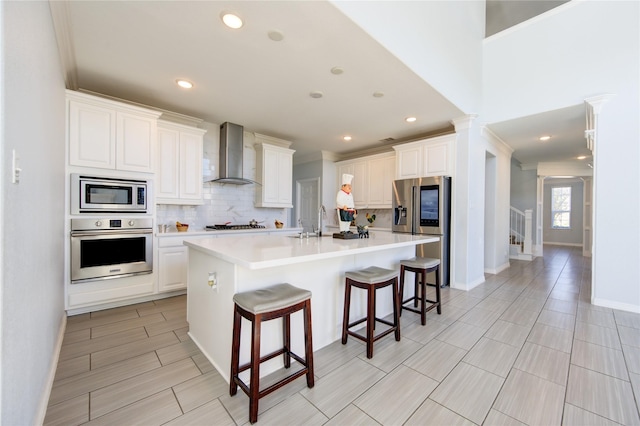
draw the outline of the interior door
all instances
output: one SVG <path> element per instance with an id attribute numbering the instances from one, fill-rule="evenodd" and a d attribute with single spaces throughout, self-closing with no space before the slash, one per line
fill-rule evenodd
<path id="1" fill-rule="evenodd" d="M 298 180 L 296 183 L 297 190 L 296 205 L 296 223 L 303 228 L 303 232 L 315 232 L 318 228 L 319 193 L 319 178 L 308 179 Z"/>

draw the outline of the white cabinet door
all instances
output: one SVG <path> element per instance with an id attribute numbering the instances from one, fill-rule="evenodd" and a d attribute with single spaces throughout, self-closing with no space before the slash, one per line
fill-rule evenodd
<path id="1" fill-rule="evenodd" d="M 148 172 L 150 173 L 154 171 L 154 146 L 156 142 L 156 120 L 127 113 L 117 112 L 117 143 L 116 147 L 117 157 L 116 168 L 120 170 L 143 172 Z"/>
<path id="2" fill-rule="evenodd" d="M 116 112 L 112 109 L 70 100 L 69 105 L 68 135 L 69 143 L 69 164 L 79 166 L 109 169 L 115 169 L 116 163 Z"/>
<path id="3" fill-rule="evenodd" d="M 159 291 L 162 292 L 185 289 L 187 285 L 188 253 L 188 248 L 185 246 L 178 246 L 174 247 L 159 248 Z"/>
<path id="4" fill-rule="evenodd" d="M 158 127 L 158 136 L 157 140 L 158 156 L 156 195 L 156 204 L 170 204 L 189 205 L 202 204 L 202 176 L 203 136 L 206 130 L 160 121 Z"/>
<path id="5" fill-rule="evenodd" d="M 155 189 L 157 199 L 164 199 L 177 200 L 179 197 L 179 181 L 180 159 L 180 135 L 178 131 L 169 129 L 158 128 L 158 170 Z"/>
<path id="6" fill-rule="evenodd" d="M 262 179 L 263 193 L 263 203 L 269 204 L 267 203 L 277 204 L 280 200 L 280 181 L 282 174 L 279 169 L 279 157 L 278 153 L 272 150 L 266 149 L 263 152 L 263 174 L 264 178 Z"/>
<path id="7" fill-rule="evenodd" d="M 441 143 L 426 144 L 423 148 L 423 166 L 424 164 L 423 176 L 434 176 L 449 175 L 449 142 L 439 142 Z"/>
<path id="8" fill-rule="evenodd" d="M 292 208 L 292 190 L 293 154 L 295 151 L 290 149 L 265 143 L 256 143 L 256 170 L 257 180 L 261 185 L 256 192 L 255 207 Z"/>
<path id="9" fill-rule="evenodd" d="M 369 165 L 368 200 L 367 204 L 368 208 L 392 208 L 392 184 L 395 177 L 395 156 L 390 156 L 386 157 L 369 159 Z"/>
<path id="10" fill-rule="evenodd" d="M 203 138 L 202 133 L 201 135 L 183 132 L 180 136 L 180 198 L 184 200 L 192 200 L 202 202 L 202 169 L 203 147 Z"/>
<path id="11" fill-rule="evenodd" d="M 421 173 L 421 167 L 422 161 L 421 157 L 422 153 L 422 149 L 420 145 L 411 145 L 413 146 L 401 147 L 396 147 L 396 155 L 397 179 L 407 179 L 420 177 Z"/>

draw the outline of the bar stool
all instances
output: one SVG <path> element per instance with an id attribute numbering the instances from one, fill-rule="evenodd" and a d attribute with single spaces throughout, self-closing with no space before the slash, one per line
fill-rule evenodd
<path id="1" fill-rule="evenodd" d="M 366 342 L 366 348 L 367 358 L 372 358 L 373 354 L 373 343 L 391 332 L 395 332 L 395 337 L 396 341 L 400 341 L 399 307 L 398 286 L 398 280 L 397 271 L 372 266 L 359 271 L 350 271 L 345 273 L 346 279 L 342 337 L 342 344 L 346 344 L 349 335 Z M 393 323 L 386 320 L 375 317 L 376 295 L 376 290 L 383 288 L 388 286 L 392 286 L 393 298 Z M 367 316 L 349 324 L 351 287 L 355 287 L 367 290 Z M 348 330 L 352 327 L 366 321 L 366 337 L 355 332 Z M 375 323 L 377 321 L 392 327 L 374 336 Z"/>
<path id="2" fill-rule="evenodd" d="M 259 399 L 267 395 L 301 376 L 306 374 L 307 386 L 311 389 L 314 385 L 314 377 L 311 320 L 311 292 L 285 283 L 261 289 L 235 294 L 233 298 L 235 304 L 234 315 L 230 385 L 230 395 L 234 396 L 237 392 L 238 385 L 249 397 L 249 421 L 254 424 L 257 420 Z M 303 368 L 261 391 L 259 386 L 260 374 L 260 364 L 279 355 L 284 355 L 284 367 L 289 369 L 292 357 L 301 364 Z M 261 357 L 260 352 L 261 323 L 272 319 L 283 318 L 283 348 Z M 291 351 L 290 340 L 290 314 L 303 309 L 304 318 L 305 360 Z M 250 362 L 239 366 L 240 341 L 242 316 L 250 321 L 252 325 L 251 358 Z M 239 373 L 250 369 L 250 381 L 248 386 L 240 379 Z"/>
<path id="3" fill-rule="evenodd" d="M 399 291 L 400 299 L 402 300 L 404 288 L 405 271 L 414 272 L 415 276 L 414 289 L 414 295 L 411 297 L 401 302 L 400 316 L 403 309 L 421 314 L 421 324 L 426 325 L 426 313 L 434 308 L 437 308 L 437 313 L 441 315 L 441 304 L 439 272 L 440 259 L 416 257 L 411 259 L 403 260 L 400 263 L 400 287 Z M 432 300 L 426 299 L 426 293 L 427 285 L 432 286 L 434 284 L 428 284 L 426 278 L 429 272 L 435 272 L 436 282 L 435 281 L 436 295 L 436 301 Z M 415 302 L 413 307 L 405 306 L 406 303 L 411 301 Z M 420 300 L 420 308 L 418 309 L 418 300 Z M 426 306 L 427 301 L 431 306 Z"/>

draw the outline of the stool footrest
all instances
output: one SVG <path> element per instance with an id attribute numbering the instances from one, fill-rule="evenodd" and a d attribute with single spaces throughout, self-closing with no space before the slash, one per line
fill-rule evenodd
<path id="1" fill-rule="evenodd" d="M 395 326 L 392 322 L 379 318 L 375 318 L 373 320 L 391 327 L 393 327 L 389 329 L 379 333 L 373 337 L 373 341 L 377 341 L 380 338 L 385 336 L 390 333 L 395 331 Z M 366 342 L 367 338 L 358 333 L 354 331 L 349 330 L 350 328 L 367 320 L 366 317 L 351 323 L 347 325 L 347 334 Z"/>
<path id="2" fill-rule="evenodd" d="M 372 341 L 374 342 L 387 335 L 391 333 L 396 331 L 395 328 L 391 328 L 382 332 L 381 332 L 373 337 Z M 347 331 L 347 334 L 362 341 L 367 342 L 367 337 L 359 334 L 353 331 Z"/>
<path id="3" fill-rule="evenodd" d="M 259 363 L 262 363 L 278 356 L 281 355 L 285 354 L 287 351 L 286 352 L 284 348 L 275 351 L 269 354 L 264 355 L 260 358 Z M 238 367 L 238 373 L 245 371 L 251 368 L 251 363 L 249 362 L 245 364 Z M 297 355 L 296 355 L 291 352 L 287 353 L 292 356 L 297 357 Z"/>
<path id="4" fill-rule="evenodd" d="M 405 304 L 412 301 L 417 300 L 418 300 L 419 303 L 422 300 L 418 297 L 411 297 L 401 302 L 401 307 L 405 308 Z M 438 301 L 434 300 L 425 299 L 425 302 L 428 303 L 432 304 L 434 306 L 438 305 L 439 303 Z"/>
<path id="5" fill-rule="evenodd" d="M 410 311 L 416 313 L 422 313 L 420 309 L 407 306 L 401 306 L 402 309 Z M 433 309 L 438 307 L 438 304 L 433 304 L 430 306 L 425 308 L 425 313 L 428 312 Z"/>
<path id="6" fill-rule="evenodd" d="M 293 381 L 302 376 L 307 374 L 308 370 L 306 366 L 303 368 L 289 375 L 275 383 L 262 390 L 259 390 L 258 393 L 259 399 L 267 395 L 285 385 Z M 244 383 L 239 377 L 232 378 L 236 384 L 249 396 L 251 392 L 249 386 Z"/>

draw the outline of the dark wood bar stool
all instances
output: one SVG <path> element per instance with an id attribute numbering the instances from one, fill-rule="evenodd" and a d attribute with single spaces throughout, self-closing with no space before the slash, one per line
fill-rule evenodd
<path id="1" fill-rule="evenodd" d="M 416 313 L 420 313 L 422 326 L 426 324 L 426 313 L 434 308 L 437 308 L 437 313 L 441 315 L 441 304 L 439 272 L 440 259 L 416 257 L 411 259 L 403 260 L 400 263 L 400 286 L 399 293 L 401 301 L 400 315 L 402 314 L 402 310 L 405 309 Z M 414 272 L 415 276 L 414 289 L 414 295 L 406 300 L 402 300 L 404 292 L 404 287 L 405 271 Z M 426 298 L 426 293 L 427 285 L 436 287 L 436 300 L 430 300 Z M 435 284 L 427 284 L 427 273 L 435 272 Z M 413 307 L 404 305 L 413 300 Z M 420 308 L 418 308 L 418 301 L 420 301 Z"/>
<path id="2" fill-rule="evenodd" d="M 391 332 L 395 332 L 395 338 L 397 342 L 401 340 L 400 332 L 399 313 L 398 280 L 397 271 L 372 266 L 359 271 L 350 271 L 345 273 L 346 279 L 342 339 L 342 344 L 346 344 L 349 335 L 366 342 L 366 346 L 367 358 L 372 358 L 373 354 L 373 343 Z M 376 317 L 375 311 L 376 307 L 376 290 L 392 285 L 393 299 L 393 323 Z M 354 287 L 360 288 L 367 291 L 367 316 L 353 322 L 349 323 L 351 288 Z M 352 327 L 366 321 L 366 337 L 355 332 L 348 330 Z M 375 323 L 377 321 L 392 327 L 374 336 Z"/>
<path id="3" fill-rule="evenodd" d="M 258 420 L 258 400 L 301 376 L 306 374 L 307 386 L 311 389 L 314 385 L 314 375 L 312 341 L 311 306 L 311 292 L 285 283 L 257 290 L 235 294 L 233 298 L 235 305 L 234 316 L 230 384 L 230 396 L 236 395 L 238 386 L 249 396 L 249 422 L 254 423 Z M 260 364 L 279 355 L 283 355 L 285 369 L 290 367 L 292 357 L 301 364 L 303 368 L 291 374 L 263 390 L 259 388 L 260 374 Z M 260 352 L 261 326 L 262 322 L 279 318 L 283 318 L 283 348 L 261 357 Z M 305 353 L 304 359 L 292 352 L 290 344 L 290 315 L 303 309 L 304 323 Z M 251 358 L 249 363 L 239 366 L 240 341 L 242 316 L 252 323 Z M 239 374 L 249 368 L 250 372 L 249 386 L 240 379 Z"/>

